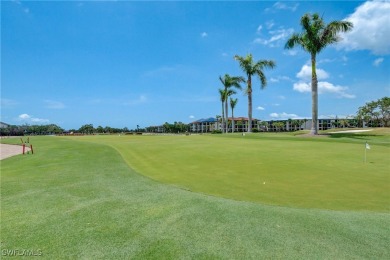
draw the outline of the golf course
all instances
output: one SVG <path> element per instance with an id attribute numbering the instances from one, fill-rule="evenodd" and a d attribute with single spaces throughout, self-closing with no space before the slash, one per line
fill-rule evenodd
<path id="1" fill-rule="evenodd" d="M 323 133 L 319 136 L 311 137 L 301 133 L 264 133 L 211 135 L 97 135 L 75 136 L 31 136 L 30 141 L 34 148 L 34 154 L 17 155 L 1 161 L 1 257 L 30 254 L 49 259 L 283 259 L 390 259 L 390 131 L 386 128 L 377 128 L 367 132 L 349 133 Z M 20 138 L 7 138 L 0 141 L 7 144 L 20 144 Z"/>

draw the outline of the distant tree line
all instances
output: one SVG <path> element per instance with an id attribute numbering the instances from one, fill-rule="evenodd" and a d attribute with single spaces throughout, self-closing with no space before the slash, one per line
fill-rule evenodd
<path id="1" fill-rule="evenodd" d="M 184 133 L 188 131 L 189 129 L 189 125 L 181 122 L 176 122 L 176 120 L 173 124 L 171 123 L 166 122 L 161 126 L 154 126 L 146 127 L 145 130 L 147 132 L 161 132 L 161 130 L 165 133 Z"/>
<path id="2" fill-rule="evenodd" d="M 372 101 L 367 103 L 363 106 L 359 108 L 356 119 L 361 125 L 363 121 L 367 123 L 367 126 L 372 127 L 390 127 L 390 97 L 384 97 L 376 101 Z"/>
<path id="3" fill-rule="evenodd" d="M 166 122 L 161 126 L 152 126 L 144 128 L 140 128 L 138 124 L 136 129 L 121 128 L 105 127 L 99 126 L 95 128 L 92 123 L 83 125 L 78 129 L 71 129 L 67 131 L 55 124 L 41 125 L 11 125 L 0 129 L 0 136 L 7 136 L 40 135 L 50 135 L 67 134 L 71 133 L 76 134 L 108 134 L 140 132 L 154 132 L 175 133 L 183 133 L 189 131 L 189 125 L 182 122 L 178 122 L 170 123 Z M 390 127 L 390 97 L 382 97 L 384 98 L 369 102 L 359 108 L 356 115 L 346 119 L 336 119 L 332 121 L 332 126 L 336 128 L 345 127 L 363 127 L 364 125 L 370 127 Z M 290 119 L 288 120 L 291 131 L 300 130 L 300 126 L 308 120 L 294 120 Z M 280 120 L 275 122 L 271 122 L 271 126 L 275 128 L 277 132 L 282 130 L 286 124 Z M 264 131 L 269 131 L 267 122 L 263 121 L 259 124 Z"/>
<path id="4" fill-rule="evenodd" d="M 3 136 L 13 136 L 34 135 L 46 135 L 57 134 L 61 134 L 65 131 L 62 128 L 54 124 L 50 124 L 46 125 L 22 125 L 20 126 L 16 125 L 12 125 L 8 127 L 2 128 L 0 130 L 0 135 Z"/>
<path id="5" fill-rule="evenodd" d="M 126 127 L 122 128 L 115 128 L 107 126 L 105 127 L 99 126 L 95 128 L 93 125 L 94 124 L 84 124 L 86 125 L 82 125 L 79 129 L 71 129 L 67 132 L 70 133 L 89 134 L 107 134 L 124 133 L 132 131 L 136 131 L 134 130 L 130 130 Z"/>

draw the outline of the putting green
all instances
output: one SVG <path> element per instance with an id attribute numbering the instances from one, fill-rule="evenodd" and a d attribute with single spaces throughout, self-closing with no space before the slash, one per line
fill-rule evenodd
<path id="1" fill-rule="evenodd" d="M 305 138 L 282 134 L 278 135 L 268 134 L 253 134 L 245 137 L 238 135 L 218 136 L 210 135 L 174 136 L 111 136 L 77 137 L 73 139 L 107 144 L 115 148 L 129 165 L 139 173 L 161 182 L 175 185 L 187 190 L 237 200 L 256 202 L 273 205 L 304 208 L 318 208 L 336 210 L 364 210 L 384 212 L 389 210 L 390 189 L 389 160 L 390 148 L 387 137 L 364 136 L 356 135 L 338 138 Z M 367 162 L 364 164 L 365 140 L 369 140 L 371 147 L 367 152 Z"/>

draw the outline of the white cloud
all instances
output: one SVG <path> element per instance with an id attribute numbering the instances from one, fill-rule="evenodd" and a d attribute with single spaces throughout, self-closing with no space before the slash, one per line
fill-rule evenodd
<path id="1" fill-rule="evenodd" d="M 303 118 L 295 114 L 293 114 L 282 112 L 284 113 L 271 113 L 269 116 L 273 118 L 282 120 L 285 119 L 294 119 Z"/>
<path id="2" fill-rule="evenodd" d="M 324 94 L 328 93 L 335 94 L 339 97 L 344 98 L 355 98 L 356 96 L 352 94 L 348 94 L 346 91 L 348 90 L 348 87 L 339 86 L 325 81 L 319 81 L 318 84 L 318 90 L 319 94 Z M 311 92 L 311 83 L 302 82 L 298 82 L 293 84 L 293 88 L 294 90 L 302 93 Z"/>
<path id="3" fill-rule="evenodd" d="M 283 54 L 291 56 L 293 56 L 297 55 L 298 51 L 294 49 L 290 50 L 283 51 Z"/>
<path id="4" fill-rule="evenodd" d="M 205 32 L 202 32 L 201 35 L 202 38 L 204 38 L 208 36 L 209 35 Z"/>
<path id="5" fill-rule="evenodd" d="M 284 44 L 284 40 L 288 38 L 294 31 L 292 28 L 284 29 L 285 28 L 280 28 L 280 29 L 269 31 L 269 38 L 267 39 L 261 38 L 257 38 L 252 42 L 256 44 L 261 44 L 266 45 L 272 47 L 280 46 L 283 41 Z"/>
<path id="6" fill-rule="evenodd" d="M 39 123 L 37 124 L 49 123 L 50 121 L 51 120 L 38 118 L 28 115 L 29 114 L 22 114 L 18 116 L 18 121 L 23 121 L 27 123 Z"/>
<path id="7" fill-rule="evenodd" d="M 273 20 L 269 20 L 271 21 L 266 22 L 266 25 L 267 29 L 271 29 L 275 24 Z"/>
<path id="8" fill-rule="evenodd" d="M 21 114 L 21 116 L 20 114 L 18 118 L 22 120 L 26 120 L 31 118 L 32 117 L 27 114 Z"/>
<path id="9" fill-rule="evenodd" d="M 344 39 L 338 43 L 336 47 L 339 48 L 343 48 L 347 50 L 369 50 L 374 54 L 380 55 L 382 54 L 390 54 L 390 43 L 389 39 L 390 31 L 390 1 L 367 1 L 356 9 L 354 13 L 347 17 L 345 20 L 352 22 L 354 27 L 351 31 L 343 34 L 340 36 Z"/>
<path id="10" fill-rule="evenodd" d="M 300 79 L 306 81 L 307 81 L 311 80 L 312 74 L 312 70 L 311 66 L 305 64 L 297 74 L 296 76 Z M 329 76 L 327 72 L 321 69 L 317 68 L 316 69 L 317 79 L 320 80 L 328 78 Z"/>
<path id="11" fill-rule="evenodd" d="M 189 116 L 190 119 L 194 119 L 196 117 L 192 115 Z"/>
<path id="12" fill-rule="evenodd" d="M 307 92 L 311 92 L 311 87 L 309 83 L 303 82 L 298 82 L 293 84 L 293 90 L 303 93 Z"/>
<path id="13" fill-rule="evenodd" d="M 257 38 L 252 42 L 256 44 L 261 44 L 266 45 L 267 43 L 268 42 L 264 39 L 260 38 Z"/>
<path id="14" fill-rule="evenodd" d="M 41 123 L 41 124 L 45 123 L 49 123 L 50 121 L 47 119 L 33 118 L 31 118 L 31 122 L 36 123 Z"/>
<path id="15" fill-rule="evenodd" d="M 293 83 L 293 90 L 303 93 L 311 92 L 311 66 L 305 64 L 297 74 L 296 76 L 300 81 Z M 348 87 L 341 86 L 330 83 L 326 81 L 318 81 L 318 94 L 324 94 L 328 93 L 333 94 L 340 98 L 355 98 L 356 96 L 352 94 L 347 93 Z M 316 68 L 317 76 L 317 80 L 323 80 L 329 78 L 329 74 L 324 70 Z"/>
<path id="16" fill-rule="evenodd" d="M 260 110 L 262 110 L 260 111 L 265 110 L 265 108 L 260 106 L 259 106 L 255 109 Z"/>
<path id="17" fill-rule="evenodd" d="M 289 5 L 284 2 L 277 2 L 272 6 L 276 9 L 283 10 L 288 10 L 294 12 L 295 12 L 299 5 L 298 3 L 293 4 Z"/>
<path id="18" fill-rule="evenodd" d="M 46 100 L 44 101 L 46 105 L 45 107 L 49 109 L 61 109 L 65 108 L 65 105 L 61 102 L 50 100 Z"/>
<path id="19" fill-rule="evenodd" d="M 331 93 L 335 94 L 339 97 L 347 98 L 351 99 L 356 97 L 355 95 L 346 93 L 346 92 L 348 89 L 348 87 L 345 87 L 337 85 L 333 85 L 332 83 L 326 82 L 318 82 L 318 88 L 319 94 L 327 93 Z"/>
<path id="20" fill-rule="evenodd" d="M 257 32 L 260 33 L 262 29 L 262 25 L 259 25 L 257 29 Z"/>
<path id="21" fill-rule="evenodd" d="M 377 58 L 373 63 L 374 66 L 378 67 L 384 60 L 384 59 L 382 56 L 381 58 Z"/>
<path id="22" fill-rule="evenodd" d="M 292 81 L 291 80 L 289 77 L 285 76 L 279 76 L 275 78 L 271 77 L 270 80 L 270 82 L 280 82 L 282 80 Z"/>
<path id="23" fill-rule="evenodd" d="M 335 57 L 334 59 L 324 58 L 326 59 L 322 59 L 318 61 L 317 60 L 317 64 L 328 63 L 335 62 L 336 61 Z"/>
<path id="24" fill-rule="evenodd" d="M 285 100 L 287 98 L 285 96 L 281 95 L 279 95 L 278 98 L 282 100 Z"/>

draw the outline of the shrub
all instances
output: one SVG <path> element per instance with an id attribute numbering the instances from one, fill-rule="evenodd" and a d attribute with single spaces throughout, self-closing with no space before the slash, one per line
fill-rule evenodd
<path id="1" fill-rule="evenodd" d="M 214 130 L 210 133 L 215 134 L 222 134 L 222 131 L 220 130 Z"/>

